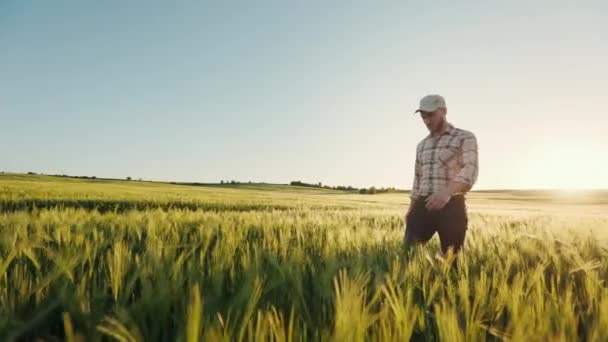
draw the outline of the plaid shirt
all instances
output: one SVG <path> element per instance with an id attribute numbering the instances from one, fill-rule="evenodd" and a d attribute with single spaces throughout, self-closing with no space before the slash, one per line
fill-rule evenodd
<path id="1" fill-rule="evenodd" d="M 471 189 L 477 179 L 478 173 L 478 150 L 476 138 L 472 132 L 456 128 L 448 123 L 447 129 L 438 137 L 434 137 L 430 134 L 417 145 L 416 153 L 415 174 L 411 197 L 415 198 L 429 195 L 446 187 L 451 180 L 468 184 L 467 191 Z"/>

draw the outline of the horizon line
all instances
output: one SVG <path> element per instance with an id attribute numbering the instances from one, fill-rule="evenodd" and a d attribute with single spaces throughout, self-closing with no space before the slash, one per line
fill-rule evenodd
<path id="1" fill-rule="evenodd" d="M 262 182 L 232 180 L 228 181 L 221 180 L 218 182 L 180 181 L 157 180 L 138 178 L 128 176 L 123 178 L 102 177 L 92 176 L 80 176 L 64 174 L 52 174 L 33 172 L 22 172 L 0 171 L 0 175 L 8 175 L 41 176 L 64 178 L 73 178 L 93 180 L 131 181 L 132 182 L 147 182 L 180 185 L 191 185 L 195 186 L 216 185 L 245 184 L 258 184 L 275 185 L 298 186 L 287 183 L 260 181 Z M 522 187 L 514 188 L 491 188 L 473 189 L 468 192 L 514 191 L 551 191 L 568 192 L 591 191 L 608 191 L 608 188 L 566 188 L 550 187 L 546 188 Z M 366 187 L 359 187 L 351 186 L 355 189 L 368 189 L 372 187 L 379 189 L 393 188 L 394 191 L 409 192 L 412 189 L 402 189 L 394 186 L 384 187 L 378 187 L 374 186 Z M 318 186 L 317 183 L 311 183 L 301 182 L 319 188 L 327 188 L 331 189 L 335 187 L 349 186 L 351 185 L 329 185 L 321 182 L 322 186 Z"/>

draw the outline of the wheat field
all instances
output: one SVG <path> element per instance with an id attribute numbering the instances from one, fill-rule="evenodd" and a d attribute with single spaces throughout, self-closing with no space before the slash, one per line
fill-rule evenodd
<path id="1" fill-rule="evenodd" d="M 32 175 L 0 174 L 0 340 L 79 341 L 440 341 L 608 341 L 608 232 L 608 193 L 604 191 L 586 192 L 500 191 L 474 192 L 468 195 L 469 229 L 463 254 L 456 260 L 457 269 L 439 254 L 437 236 L 428 245 L 406 250 L 403 245 L 404 214 L 409 202 L 406 192 L 367 195 L 331 190 L 263 184 L 243 184 L 192 186 L 148 182 L 77 179 Z"/>

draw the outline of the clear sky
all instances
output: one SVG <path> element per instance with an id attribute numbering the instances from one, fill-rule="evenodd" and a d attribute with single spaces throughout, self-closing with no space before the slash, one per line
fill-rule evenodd
<path id="1" fill-rule="evenodd" d="M 160 180 L 215 182 L 226 180 L 284 183 L 295 180 L 333 185 L 412 187 L 415 144 L 428 133 L 419 116 L 412 114 L 421 96 L 437 92 L 446 98 L 450 123 L 475 133 L 479 141 L 480 173 L 476 188 L 608 188 L 608 110 L 608 6 L 605 1 L 238 1 L 58 1 L 0 0 L 0 170 Z"/>

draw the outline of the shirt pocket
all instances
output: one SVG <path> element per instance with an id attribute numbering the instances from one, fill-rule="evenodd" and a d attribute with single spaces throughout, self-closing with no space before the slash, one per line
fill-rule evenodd
<path id="1" fill-rule="evenodd" d="M 444 148 L 441 149 L 438 154 L 438 159 L 439 161 L 442 165 L 447 167 L 449 163 L 453 160 L 455 160 L 459 153 L 459 147 L 454 145 L 449 145 Z"/>

